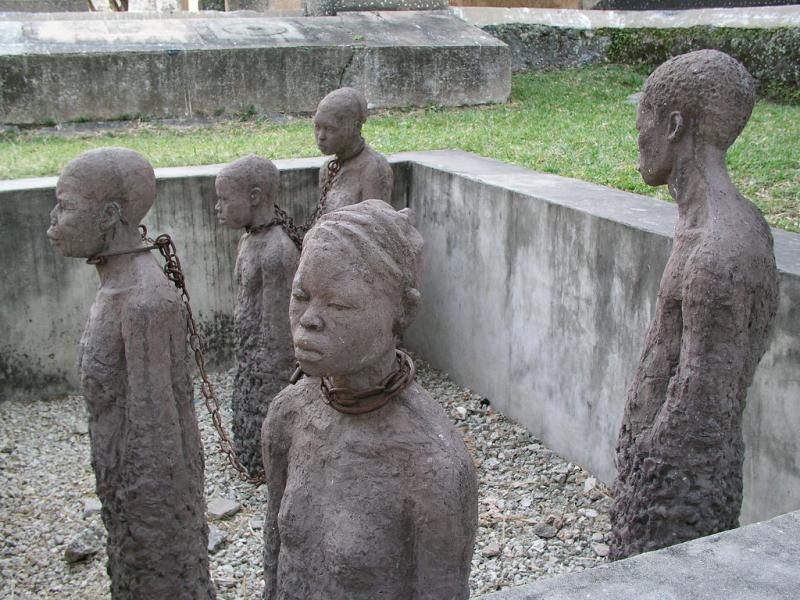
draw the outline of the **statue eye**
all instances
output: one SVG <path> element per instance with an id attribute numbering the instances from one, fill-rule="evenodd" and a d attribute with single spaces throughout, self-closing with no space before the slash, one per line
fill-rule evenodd
<path id="1" fill-rule="evenodd" d="M 301 290 L 293 290 L 291 295 L 294 300 L 303 302 L 308 301 L 308 295 L 304 292 Z"/>
<path id="2" fill-rule="evenodd" d="M 341 302 L 329 302 L 328 305 L 331 308 L 338 310 L 351 310 L 356 308 L 355 306 Z"/>

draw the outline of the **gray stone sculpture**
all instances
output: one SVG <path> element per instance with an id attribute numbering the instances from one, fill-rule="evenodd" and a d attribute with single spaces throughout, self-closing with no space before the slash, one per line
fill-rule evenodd
<path id="1" fill-rule="evenodd" d="M 52 244 L 63 256 L 93 258 L 101 282 L 81 343 L 80 363 L 81 385 L 88 406 L 92 464 L 108 537 L 108 570 L 114 600 L 143 598 L 208 599 L 216 597 L 209 574 L 203 476 L 203 451 L 194 409 L 185 310 L 179 297 L 153 256 L 146 252 L 129 252 L 143 247 L 138 225 L 150 208 L 155 198 L 155 179 L 152 167 L 140 154 L 123 148 L 107 148 L 86 152 L 65 166 L 56 187 L 57 204 L 51 214 L 51 225 L 47 234 Z"/>
<path id="2" fill-rule="evenodd" d="M 236 365 L 232 397 L 233 433 L 238 458 L 253 477 L 261 471 L 263 463 L 261 455 L 261 428 L 271 399 L 282 390 L 294 370 L 295 361 L 288 315 L 292 281 L 299 259 L 299 251 L 274 217 L 274 200 L 279 184 L 279 173 L 272 162 L 257 156 L 246 156 L 225 167 L 218 175 L 215 183 L 218 200 L 216 207 L 219 222 L 228 228 L 246 230 L 239 243 L 236 265 L 237 299 L 234 315 L 234 346 Z"/>
<path id="3" fill-rule="evenodd" d="M 654 315 L 629 394 L 617 447 L 618 474 L 612 511 L 612 558 L 618 559 L 736 527 L 741 506 L 743 453 L 742 416 L 748 387 L 765 348 L 769 324 L 777 309 L 777 275 L 770 231 L 759 210 L 737 191 L 727 173 L 724 154 L 746 125 L 755 100 L 754 81 L 743 66 L 724 53 L 704 49 L 674 58 L 661 65 L 647 80 L 638 112 L 640 172 L 645 182 L 653 186 L 667 184 L 679 208 L 673 248 L 662 279 Z"/>
<path id="4" fill-rule="evenodd" d="M 421 297 L 417 290 L 421 264 L 422 239 L 407 215 L 376 199 L 330 212 L 307 234 L 292 292 L 290 312 L 295 351 L 306 377 L 283 390 L 271 405 L 262 434 L 269 501 L 265 524 L 265 598 L 269 600 L 374 600 L 378 598 L 416 600 L 459 600 L 469 598 L 468 579 L 477 525 L 477 485 L 472 461 L 463 441 L 439 405 L 413 379 L 413 365 L 407 355 L 396 350 L 395 337 L 413 320 Z"/>
<path id="5" fill-rule="evenodd" d="M 319 179 L 320 190 L 328 189 L 321 206 L 321 214 L 368 199 L 379 199 L 390 202 L 393 186 L 393 172 L 385 157 L 366 144 L 361 134 L 362 127 L 367 118 L 367 103 L 362 94 L 353 88 L 346 87 L 330 92 L 320 103 L 314 116 L 315 138 L 319 149 L 325 154 L 335 154 L 335 157 L 326 162 L 320 170 Z"/>

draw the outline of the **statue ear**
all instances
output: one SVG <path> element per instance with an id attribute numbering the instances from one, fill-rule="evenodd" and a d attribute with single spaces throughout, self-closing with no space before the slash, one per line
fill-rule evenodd
<path id="1" fill-rule="evenodd" d="M 251 206 L 255 207 L 262 202 L 263 198 L 263 192 L 259 186 L 254 186 L 251 190 L 249 194 L 249 199 Z"/>
<path id="2" fill-rule="evenodd" d="M 402 312 L 395 325 L 395 334 L 401 334 L 414 320 L 418 312 L 421 302 L 421 294 L 416 288 L 406 287 L 403 293 L 402 304 Z"/>
<path id="3" fill-rule="evenodd" d="M 105 232 L 111 230 L 118 222 L 124 222 L 121 206 L 115 201 L 110 201 L 104 206 L 100 220 L 100 229 Z"/>
<path id="4" fill-rule="evenodd" d="M 669 114 L 668 130 L 667 139 L 671 142 L 676 142 L 682 137 L 684 130 L 684 123 L 682 115 L 679 111 L 674 111 Z"/>

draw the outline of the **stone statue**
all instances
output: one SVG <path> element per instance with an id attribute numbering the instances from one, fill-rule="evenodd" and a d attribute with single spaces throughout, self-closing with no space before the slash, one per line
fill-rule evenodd
<path id="1" fill-rule="evenodd" d="M 385 157 L 366 145 L 361 133 L 362 127 L 367 118 L 367 103 L 362 94 L 353 88 L 345 87 L 336 90 L 325 96 L 318 106 L 314 117 L 315 137 L 319 149 L 325 154 L 335 154 L 335 157 L 326 162 L 320 170 L 319 180 L 320 190 L 324 191 L 329 186 L 321 207 L 321 214 L 368 199 L 379 199 L 390 202 L 393 186 L 393 172 Z"/>
<path id="2" fill-rule="evenodd" d="M 274 201 L 279 185 L 279 173 L 272 162 L 257 156 L 246 156 L 225 167 L 218 175 L 215 183 L 218 200 L 216 207 L 219 223 L 233 229 L 246 229 L 239 243 L 236 265 L 237 301 L 234 316 L 235 379 L 232 397 L 233 433 L 238 458 L 253 477 L 261 471 L 263 463 L 261 455 L 261 427 L 271 400 L 287 383 L 295 367 L 295 361 L 288 315 L 292 280 L 299 258 L 299 251 L 274 217 Z"/>
<path id="3" fill-rule="evenodd" d="M 271 404 L 262 434 L 268 495 L 265 535 L 265 599 L 270 600 L 374 600 L 378 598 L 414 600 L 459 600 L 469 598 L 468 579 L 477 525 L 477 484 L 472 462 L 463 441 L 439 405 L 413 379 L 412 359 L 395 347 L 395 339 L 413 320 L 421 297 L 417 289 L 421 266 L 422 239 L 407 215 L 378 200 L 368 200 L 325 215 L 306 236 L 292 291 L 290 314 L 296 356 L 306 377 L 284 389 Z"/>
<path id="4" fill-rule="evenodd" d="M 653 186 L 667 184 L 679 208 L 673 249 L 662 277 L 654 315 L 629 394 L 617 447 L 618 474 L 612 511 L 612 558 L 622 558 L 737 527 L 741 504 L 743 455 L 742 416 L 748 387 L 765 348 L 769 324 L 777 309 L 777 275 L 770 231 L 759 210 L 737 191 L 727 173 L 724 154 L 747 124 L 755 99 L 754 81 L 743 66 L 724 53 L 704 49 L 673 58 L 662 65 L 648 78 L 638 110 L 639 170 L 645 182 Z"/>
<path id="5" fill-rule="evenodd" d="M 80 360 L 81 387 L 88 406 L 92 465 L 95 473 L 97 493 L 102 503 L 102 517 L 108 533 L 108 570 L 114 600 L 153 598 L 186 599 L 212 599 L 216 596 L 209 574 L 202 446 L 194 408 L 185 309 L 173 285 L 165 276 L 155 257 L 143 250 L 138 225 L 155 201 L 155 177 L 151 165 L 138 153 L 118 147 L 88 151 L 66 165 L 57 182 L 55 206 L 47 234 L 51 243 L 63 256 L 89 258 L 96 267 L 101 283 L 81 341 Z"/>

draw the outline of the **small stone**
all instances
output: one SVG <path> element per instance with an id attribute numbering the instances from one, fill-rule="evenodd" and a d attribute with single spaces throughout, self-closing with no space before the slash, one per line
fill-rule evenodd
<path id="1" fill-rule="evenodd" d="M 608 545 L 604 543 L 597 542 L 593 542 L 591 545 L 596 555 L 600 557 L 607 557 L 610 551 L 610 549 Z"/>
<path id="2" fill-rule="evenodd" d="M 533 533 L 539 537 L 543 539 L 549 539 L 554 538 L 557 534 L 557 530 L 551 525 L 544 523 L 537 523 L 533 528 Z"/>
<path id="3" fill-rule="evenodd" d="M 593 509 L 589 508 L 591 509 L 583 509 L 580 511 L 585 517 L 593 519 L 597 517 L 598 517 L 599 514 L 597 510 Z"/>
<path id="4" fill-rule="evenodd" d="M 597 485 L 597 479 L 593 477 L 588 477 L 584 482 L 584 486 L 583 488 L 585 494 L 593 490 Z"/>
<path id="5" fill-rule="evenodd" d="M 500 462 L 497 458 L 493 457 L 490 457 L 483 462 L 483 466 L 487 468 L 488 469 L 495 469 L 499 466 Z"/>
<path id="6" fill-rule="evenodd" d="M 78 421 L 73 424 L 72 429 L 72 433 L 79 435 L 88 435 L 89 431 L 88 423 L 84 421 Z"/>
<path id="7" fill-rule="evenodd" d="M 209 500 L 207 509 L 209 520 L 220 520 L 234 515 L 240 511 L 241 506 L 238 502 L 225 498 L 216 497 Z"/>
<path id="8" fill-rule="evenodd" d="M 532 499 L 529 497 L 524 497 L 520 502 L 520 506 L 523 508 L 528 508 L 530 507 L 532 503 Z"/>
<path id="9" fill-rule="evenodd" d="M 497 542 L 491 542 L 483 548 L 481 552 L 482 556 L 487 557 L 494 557 L 499 556 L 501 552 L 501 548 Z"/>
<path id="10" fill-rule="evenodd" d="M 264 519 L 260 517 L 255 517 L 250 520 L 249 524 L 252 529 L 257 530 L 263 529 L 264 521 Z"/>
<path id="11" fill-rule="evenodd" d="M 604 540 L 604 536 L 602 533 L 596 532 L 594 533 L 593 533 L 591 537 L 593 542 L 603 542 Z"/>
<path id="12" fill-rule="evenodd" d="M 84 500 L 83 518 L 88 518 L 101 513 L 102 507 L 100 500 L 96 498 L 88 498 Z"/>
<path id="13" fill-rule="evenodd" d="M 209 526 L 208 545 L 208 550 L 211 554 L 215 553 L 227 542 L 228 538 L 227 534 L 213 525 Z"/>
<path id="14" fill-rule="evenodd" d="M 67 563 L 71 564 L 86 560 L 99 552 L 102 548 L 102 542 L 96 532 L 92 529 L 86 529 L 71 540 L 64 552 L 64 559 Z"/>
<path id="15" fill-rule="evenodd" d="M 467 418 L 468 412 L 466 408 L 462 406 L 459 406 L 454 409 L 455 414 L 456 412 L 456 417 L 460 420 L 464 420 Z"/>

